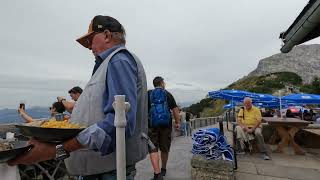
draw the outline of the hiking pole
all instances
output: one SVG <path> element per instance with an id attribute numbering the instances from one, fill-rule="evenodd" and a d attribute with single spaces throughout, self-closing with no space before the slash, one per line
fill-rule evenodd
<path id="1" fill-rule="evenodd" d="M 238 149 L 238 147 L 236 147 L 236 143 L 237 145 L 236 140 L 237 142 L 236 137 L 236 124 L 233 124 L 233 145 L 232 149 L 233 147 L 234 162 L 234 170 L 237 170 L 238 166 L 237 157 L 236 149 Z"/>
<path id="2" fill-rule="evenodd" d="M 125 180 L 126 178 L 126 161 L 125 132 L 126 122 L 127 124 L 126 117 L 126 113 L 129 109 L 131 105 L 127 102 L 125 102 L 125 96 L 123 95 L 116 95 L 115 97 L 115 101 L 113 105 L 115 112 L 115 117 L 114 124 L 116 128 L 116 152 L 117 172 L 117 180 Z"/>
<path id="3" fill-rule="evenodd" d="M 219 117 L 218 116 L 219 127 L 221 136 L 222 135 L 224 135 L 223 121 L 223 118 Z"/>
<path id="4" fill-rule="evenodd" d="M 150 139 L 147 134 L 143 133 L 141 133 L 141 137 L 145 139 L 146 140 L 147 140 L 148 145 L 151 150 L 151 151 L 156 149 L 155 145 L 154 145 Z"/>

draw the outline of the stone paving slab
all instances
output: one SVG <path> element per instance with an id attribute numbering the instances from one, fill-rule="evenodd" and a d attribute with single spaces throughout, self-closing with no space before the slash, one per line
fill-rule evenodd
<path id="1" fill-rule="evenodd" d="M 172 142 L 167 167 L 167 174 L 164 179 L 167 180 L 191 180 L 191 161 L 192 155 L 191 151 L 192 147 L 192 142 L 191 137 L 186 137 L 178 136 L 180 137 L 175 137 Z M 149 157 L 148 155 L 147 158 L 142 161 L 136 164 L 137 174 L 135 178 L 137 180 L 150 180 L 153 176 L 153 171 Z"/>
<path id="2" fill-rule="evenodd" d="M 236 172 L 245 173 L 253 174 L 257 174 L 257 170 L 254 163 L 250 162 L 238 162 L 238 170 L 237 168 Z"/>
<path id="3" fill-rule="evenodd" d="M 258 172 L 259 175 L 269 176 L 276 177 L 294 179 L 295 177 L 295 179 L 314 180 L 319 180 L 320 175 L 320 171 L 319 171 L 315 169 L 303 168 L 285 166 L 266 164 L 256 164 L 256 165 Z"/>
<path id="4" fill-rule="evenodd" d="M 305 168 L 316 169 L 320 170 L 320 161 L 313 156 L 307 153 L 307 154 L 303 156 L 299 155 L 288 155 L 284 154 L 274 153 L 273 155 L 272 153 L 274 163 L 278 165 L 285 166 L 295 167 L 300 168 Z"/>
<path id="5" fill-rule="evenodd" d="M 257 175 L 253 174 L 243 173 L 238 172 L 237 174 L 236 172 L 236 180 L 290 180 L 292 179 L 284 178 L 273 177 L 267 176 Z"/>
<path id="6" fill-rule="evenodd" d="M 307 153 L 305 156 L 294 155 L 290 150 L 285 153 L 275 153 L 271 154 L 272 160 L 266 161 L 262 159 L 261 154 L 245 155 L 238 155 L 238 169 L 236 173 L 237 180 L 320 180 L 320 149 L 306 149 Z M 180 136 L 173 139 L 167 167 L 167 176 L 163 179 L 168 180 L 191 180 L 191 165 L 190 163 L 192 156 L 191 150 L 192 146 L 192 142 L 191 137 L 182 137 Z M 153 172 L 149 157 L 149 155 L 146 159 L 138 163 L 136 167 L 137 169 L 137 174 L 135 179 L 140 180 L 150 180 L 153 176 Z M 226 130 L 226 125 L 225 128 L 225 134 L 228 138 L 228 142 L 232 143 L 232 133 Z M 209 126 L 213 128 L 218 126 Z M 270 146 L 271 149 L 276 147 Z"/>
<path id="7" fill-rule="evenodd" d="M 241 162 L 250 162 L 256 164 L 274 164 L 274 161 L 273 154 L 270 155 L 272 159 L 267 161 L 263 159 L 263 158 L 262 154 L 258 153 L 254 153 L 256 154 L 248 155 L 250 154 L 242 155 L 238 155 L 237 158 L 238 156 L 238 161 Z"/>

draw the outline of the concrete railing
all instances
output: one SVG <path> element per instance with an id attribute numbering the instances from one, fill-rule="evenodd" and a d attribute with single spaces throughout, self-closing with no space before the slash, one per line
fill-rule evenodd
<path id="1" fill-rule="evenodd" d="M 190 122 L 191 129 L 197 129 L 203 127 L 210 126 L 216 124 L 220 122 L 226 121 L 227 122 L 234 122 L 236 121 L 235 114 L 233 111 L 227 111 L 229 112 L 225 112 L 224 115 L 219 116 L 215 117 L 211 117 L 197 118 L 191 119 Z M 231 129 L 231 128 L 232 127 L 227 127 L 228 130 Z M 227 125 L 228 126 L 230 124 L 226 123 Z"/>
<path id="2" fill-rule="evenodd" d="M 190 120 L 191 126 L 192 129 L 196 129 L 199 128 L 213 125 L 219 122 L 219 121 L 223 121 L 223 116 L 220 116 L 216 117 L 211 117 L 199 118 L 195 118 Z"/>

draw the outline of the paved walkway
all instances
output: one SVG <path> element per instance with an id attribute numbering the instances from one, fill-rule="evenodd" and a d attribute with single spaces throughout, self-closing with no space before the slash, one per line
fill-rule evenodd
<path id="1" fill-rule="evenodd" d="M 239 180 L 320 180 L 320 149 L 305 149 L 307 153 L 303 156 L 299 155 L 294 155 L 292 149 L 288 148 L 284 154 L 275 153 L 271 154 L 272 160 L 266 161 L 262 159 L 260 154 L 248 155 L 238 155 L 238 169 L 236 172 L 236 179 Z M 192 141 L 190 137 L 176 137 L 173 141 L 167 167 L 167 176 L 163 179 L 168 180 L 191 180 L 191 168 L 190 161 L 192 156 L 191 152 L 192 145 Z M 136 180 L 150 180 L 153 176 L 153 172 L 149 158 L 148 156 L 147 158 L 137 164 L 137 171 Z M 229 142 L 231 142 L 231 132 L 224 130 Z M 275 146 L 268 146 L 272 149 L 275 149 Z"/>
<path id="2" fill-rule="evenodd" d="M 167 167 L 167 174 L 164 179 L 167 180 L 191 180 L 191 167 L 190 163 L 192 155 L 191 151 L 192 147 L 192 141 L 190 137 L 184 137 L 180 136 L 173 139 L 169 156 Z M 150 180 L 153 176 L 153 171 L 149 157 L 149 155 L 146 159 L 138 163 L 136 167 L 137 169 L 137 174 L 135 178 L 137 180 Z"/>
<path id="3" fill-rule="evenodd" d="M 262 160 L 259 154 L 237 156 L 239 157 L 238 164 L 238 169 L 236 175 L 238 180 L 320 180 L 320 161 L 315 155 L 308 153 L 304 156 L 295 155 L 291 154 L 278 154 L 273 153 L 272 156 L 272 160 L 268 161 Z"/>

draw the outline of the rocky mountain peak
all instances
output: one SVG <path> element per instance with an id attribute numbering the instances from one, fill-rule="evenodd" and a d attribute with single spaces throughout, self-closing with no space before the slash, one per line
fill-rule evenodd
<path id="1" fill-rule="evenodd" d="M 270 56 L 261 60 L 260 61 L 257 68 L 247 76 L 259 76 L 279 72 L 293 72 L 299 75 L 302 79 L 304 83 L 310 83 L 316 77 L 320 77 L 320 44 L 315 44 L 311 45 L 301 45 L 296 47 L 290 52 L 286 54 L 281 53 Z"/>

